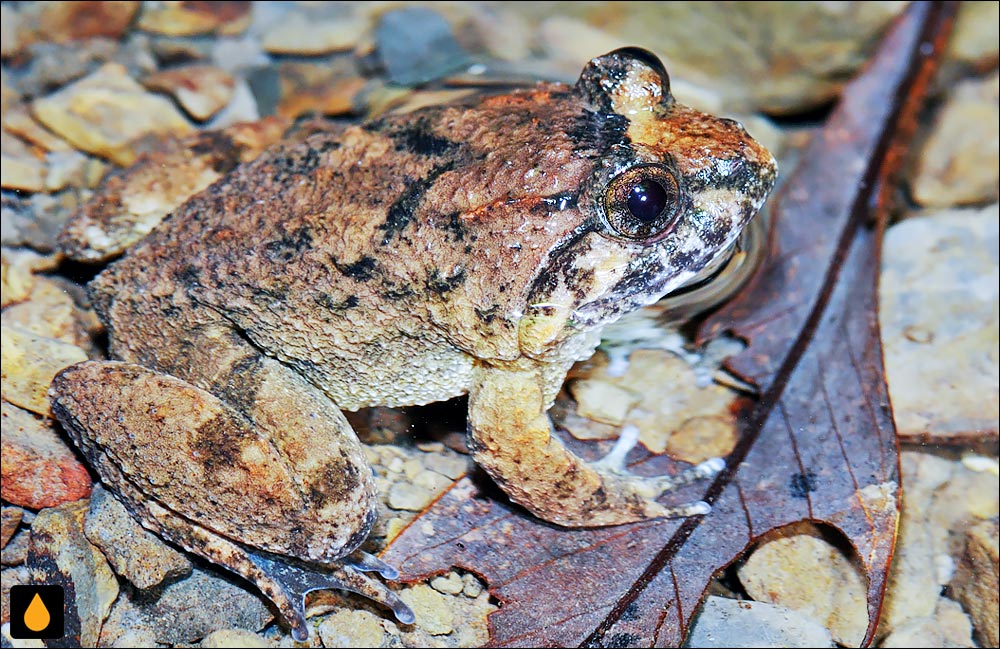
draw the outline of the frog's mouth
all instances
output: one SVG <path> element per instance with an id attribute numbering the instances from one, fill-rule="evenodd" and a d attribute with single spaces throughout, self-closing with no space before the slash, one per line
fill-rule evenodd
<path id="1" fill-rule="evenodd" d="M 657 301 L 670 321 L 683 321 L 723 303 L 739 291 L 751 277 L 765 256 L 768 227 L 768 220 L 763 213 L 750 221 L 737 239 L 722 253 L 701 271 Z"/>

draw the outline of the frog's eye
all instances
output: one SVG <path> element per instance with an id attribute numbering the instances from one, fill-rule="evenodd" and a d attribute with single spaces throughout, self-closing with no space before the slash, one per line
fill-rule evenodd
<path id="1" fill-rule="evenodd" d="M 643 240 L 656 238 L 666 233 L 674 222 L 679 209 L 680 191 L 676 177 L 665 167 L 654 165 L 646 165 L 631 168 L 612 179 L 605 190 L 604 205 L 607 222 L 615 234 L 628 239 Z"/>

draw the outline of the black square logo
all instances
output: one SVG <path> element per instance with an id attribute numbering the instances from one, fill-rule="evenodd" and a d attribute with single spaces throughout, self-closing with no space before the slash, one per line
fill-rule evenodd
<path id="1" fill-rule="evenodd" d="M 62 586 L 54 585 L 15 585 L 10 588 L 10 636 L 16 639 L 54 639 L 64 637 L 64 591 Z"/>

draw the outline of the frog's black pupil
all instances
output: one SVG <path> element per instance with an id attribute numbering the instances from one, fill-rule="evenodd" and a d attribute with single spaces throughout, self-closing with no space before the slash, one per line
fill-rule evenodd
<path id="1" fill-rule="evenodd" d="M 645 179 L 633 186 L 627 198 L 627 206 L 630 213 L 639 220 L 646 222 L 655 220 L 667 206 L 669 198 L 667 192 L 661 184 L 651 179 Z"/>

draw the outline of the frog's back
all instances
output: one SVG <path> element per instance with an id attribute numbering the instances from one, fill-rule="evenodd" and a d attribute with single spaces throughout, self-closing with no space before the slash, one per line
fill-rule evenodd
<path id="1" fill-rule="evenodd" d="M 203 318 L 219 314 L 263 350 L 340 393 L 355 391 L 361 382 L 369 393 L 338 395 L 344 407 L 433 401 L 464 392 L 474 358 L 512 359 L 518 356 L 517 327 L 530 286 L 552 245 L 553 231 L 571 230 L 576 221 L 558 218 L 556 205 L 588 176 L 593 164 L 580 154 L 571 134 L 584 109 L 565 86 L 554 86 L 564 97 L 554 102 L 546 90 L 506 96 L 479 109 L 439 107 L 349 128 L 336 127 L 275 147 L 186 202 L 159 229 L 94 283 L 98 306 L 112 326 L 112 336 L 131 336 L 118 316 L 107 313 L 114 301 L 120 313 L 142 310 L 152 284 L 157 294 L 172 293 L 170 308 L 204 310 Z M 515 210 L 495 209 L 513 201 L 524 202 Z"/>

